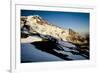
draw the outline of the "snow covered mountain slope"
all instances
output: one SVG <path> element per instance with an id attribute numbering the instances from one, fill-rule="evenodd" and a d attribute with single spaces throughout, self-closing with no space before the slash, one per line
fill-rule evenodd
<path id="1" fill-rule="evenodd" d="M 21 16 L 21 29 L 24 25 L 28 27 L 25 28 L 28 28 L 31 33 L 39 33 L 45 35 L 49 35 L 61 40 L 66 41 L 72 42 L 75 43 L 87 43 L 87 40 L 84 39 L 87 39 L 81 36 L 76 32 L 69 28 L 70 29 L 65 29 L 58 26 L 56 26 L 52 24 L 51 24 L 47 21 L 45 20 L 41 17 L 37 15 L 32 15 L 34 16 Z"/>

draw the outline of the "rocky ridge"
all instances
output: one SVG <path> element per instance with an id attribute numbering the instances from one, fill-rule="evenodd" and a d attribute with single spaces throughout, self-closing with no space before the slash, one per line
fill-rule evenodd
<path id="1" fill-rule="evenodd" d="M 87 43 L 88 42 L 85 37 L 83 37 L 76 32 L 69 28 L 70 29 L 65 29 L 54 25 L 49 23 L 49 22 L 45 20 L 41 17 L 37 15 L 32 15 L 34 16 L 21 16 L 21 27 L 22 29 L 23 25 L 25 25 L 29 26 L 30 32 L 34 33 L 38 33 L 37 32 L 44 35 L 49 35 L 61 40 L 66 41 L 67 41 L 80 44 L 83 43 Z"/>

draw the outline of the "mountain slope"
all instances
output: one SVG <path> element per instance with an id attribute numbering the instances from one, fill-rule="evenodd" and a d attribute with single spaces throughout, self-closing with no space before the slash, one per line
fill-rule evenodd
<path id="1" fill-rule="evenodd" d="M 55 26 L 52 24 L 51 24 L 45 20 L 41 17 L 37 15 L 32 15 L 34 16 L 21 16 L 21 27 L 22 29 L 23 25 L 26 25 L 30 27 L 26 27 L 31 31 L 29 32 L 36 33 L 37 32 L 44 35 L 49 35 L 61 40 L 66 41 L 67 41 L 80 44 L 81 43 L 87 43 L 87 40 L 84 39 L 87 39 L 81 36 L 76 32 L 69 28 L 70 29 L 66 29 L 56 26 Z"/>

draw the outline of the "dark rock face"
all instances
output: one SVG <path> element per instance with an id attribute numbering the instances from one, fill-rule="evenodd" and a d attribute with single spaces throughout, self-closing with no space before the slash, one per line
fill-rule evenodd
<path id="1" fill-rule="evenodd" d="M 70 43 L 71 42 L 64 42 L 64 43 L 63 45 L 62 43 L 63 41 L 57 39 L 51 36 L 49 36 L 45 35 L 47 36 L 43 35 L 46 37 L 42 39 L 45 39 L 46 38 L 47 41 L 36 42 L 30 43 L 36 46 L 36 48 L 40 49 L 41 50 L 49 53 L 57 56 L 65 60 L 74 60 L 70 58 L 69 59 L 67 53 L 69 52 L 74 55 L 78 55 L 77 56 L 79 55 L 83 57 L 85 58 L 83 59 L 89 59 L 89 51 L 87 51 L 88 49 L 89 48 L 83 45 L 85 47 L 82 47 L 82 45 L 77 45 Z M 59 51 L 66 52 L 66 54 L 62 53 L 59 53 Z M 71 51 L 66 50 L 68 49 Z M 66 45 L 65 46 L 66 43 L 68 44 Z M 74 45 L 75 47 L 72 46 Z M 55 51 L 56 50 L 58 51 Z"/>
<path id="2" fill-rule="evenodd" d="M 37 33 L 38 34 L 34 34 L 31 36 L 36 36 L 41 38 L 44 40 L 42 41 L 30 43 L 30 44 L 34 45 L 36 49 L 41 50 L 43 52 L 47 52 L 45 53 L 51 54 L 60 58 L 63 60 L 68 60 L 66 61 L 73 60 L 82 60 L 89 59 L 89 51 L 87 51 L 88 49 L 88 47 L 81 47 L 85 45 L 79 45 L 73 44 L 69 42 L 65 42 L 61 40 L 60 40 L 48 35 L 44 35 Z M 30 35 L 29 33 L 28 36 Z M 44 61 L 46 61 L 45 59 Z M 84 48 L 86 49 L 83 49 Z M 41 60 L 40 61 L 41 63 Z"/>

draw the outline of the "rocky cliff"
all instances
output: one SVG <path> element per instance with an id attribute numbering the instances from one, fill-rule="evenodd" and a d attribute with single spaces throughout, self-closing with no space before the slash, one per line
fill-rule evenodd
<path id="1" fill-rule="evenodd" d="M 65 29 L 54 25 L 49 23 L 49 22 L 45 20 L 41 17 L 37 15 L 32 15 L 34 16 L 21 16 L 21 28 L 25 25 L 29 26 L 29 28 L 27 29 L 31 30 L 29 31 L 33 33 L 37 33 L 37 32 L 44 35 L 49 35 L 61 40 L 66 41 L 72 42 L 75 43 L 87 43 L 87 40 L 84 40 L 86 39 L 81 36 L 76 32 L 69 28 L 70 29 Z"/>

